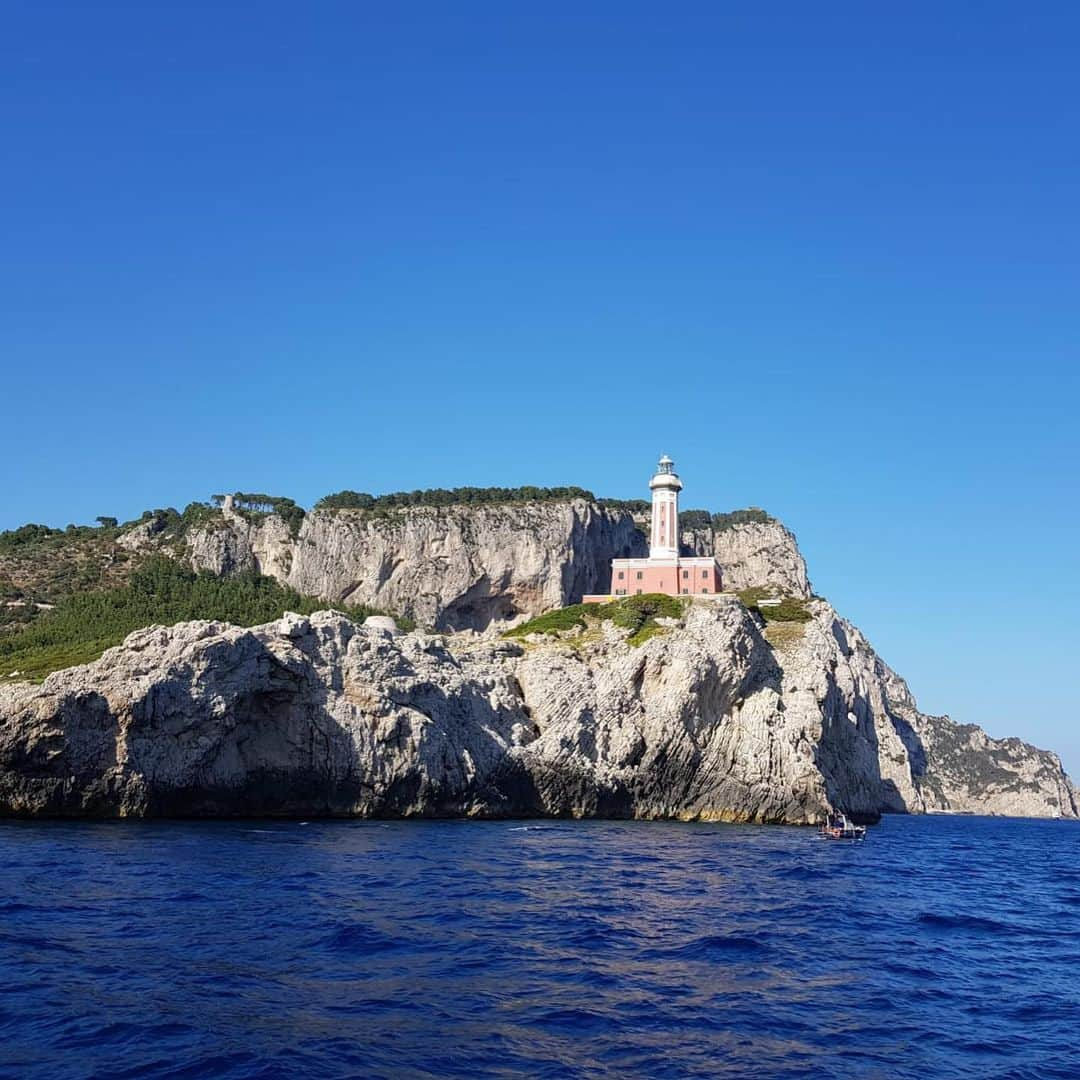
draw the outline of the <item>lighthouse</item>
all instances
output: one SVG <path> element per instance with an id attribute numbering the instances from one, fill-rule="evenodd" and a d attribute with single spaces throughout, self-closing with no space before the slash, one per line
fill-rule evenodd
<path id="1" fill-rule="evenodd" d="M 649 539 L 649 554 L 647 558 L 616 558 L 611 562 L 611 593 L 607 595 L 590 595 L 583 598 L 584 602 L 605 602 L 614 598 L 649 593 L 660 593 L 668 595 L 715 596 L 721 592 L 720 568 L 714 556 L 680 556 L 678 495 L 683 486 L 671 458 L 663 454 L 649 483 L 651 495 L 651 513 Z"/>
<path id="2" fill-rule="evenodd" d="M 678 495 L 683 483 L 674 471 L 674 462 L 666 454 L 659 459 L 657 472 L 650 481 L 649 485 L 652 495 L 650 545 L 649 560 L 668 559 L 677 559 L 679 554 Z"/>

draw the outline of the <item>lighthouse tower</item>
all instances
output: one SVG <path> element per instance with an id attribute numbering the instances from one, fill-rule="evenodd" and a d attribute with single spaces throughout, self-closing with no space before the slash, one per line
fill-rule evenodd
<path id="1" fill-rule="evenodd" d="M 650 481 L 652 497 L 650 545 L 649 560 L 664 559 L 678 559 L 679 551 L 678 495 L 683 485 L 674 470 L 674 462 L 666 454 L 660 458 L 657 472 Z"/>
<path id="2" fill-rule="evenodd" d="M 715 596 L 721 592 L 720 567 L 713 556 L 680 556 L 678 501 L 683 484 L 674 470 L 674 462 L 665 454 L 660 459 L 655 473 L 649 483 L 651 494 L 651 523 L 649 537 L 649 554 L 647 558 L 622 558 L 611 560 L 611 594 L 584 596 L 584 602 L 604 602 L 616 597 L 653 593 L 694 596 Z"/>

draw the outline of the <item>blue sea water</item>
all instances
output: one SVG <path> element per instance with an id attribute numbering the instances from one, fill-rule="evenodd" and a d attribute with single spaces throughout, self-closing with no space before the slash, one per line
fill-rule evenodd
<path id="1" fill-rule="evenodd" d="M 1080 1077 L 1080 824 L 1059 822 L 891 817 L 859 844 L 826 843 L 804 829 L 622 822 L 0 823 L 0 1076 L 13 1078 L 376 1077 Z"/>

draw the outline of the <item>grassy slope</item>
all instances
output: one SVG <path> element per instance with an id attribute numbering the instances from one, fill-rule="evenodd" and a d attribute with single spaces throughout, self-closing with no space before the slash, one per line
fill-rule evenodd
<path id="1" fill-rule="evenodd" d="M 16 670 L 22 678 L 40 680 L 53 671 L 94 660 L 133 631 L 152 624 L 169 624 L 192 619 L 215 619 L 246 626 L 272 621 L 288 610 L 306 614 L 327 607 L 326 602 L 288 590 L 269 578 L 249 574 L 222 579 L 208 573 L 196 573 L 163 556 L 154 556 L 133 572 L 129 583 L 114 588 L 70 596 L 28 625 L 0 635 L 0 678 L 8 679 Z M 372 608 L 340 608 L 353 618 L 364 618 Z"/>
<path id="2" fill-rule="evenodd" d="M 20 543 L 0 544 L 0 601 L 21 601 L 55 603 L 77 592 L 114 586 L 126 580 L 136 561 L 133 556 L 115 543 L 116 530 L 86 530 L 73 534 L 57 533 L 52 535 L 35 537 Z"/>
<path id="3" fill-rule="evenodd" d="M 781 603 L 761 605 L 762 600 L 774 598 L 775 594 L 772 589 L 761 587 L 754 587 L 738 593 L 739 599 L 745 607 L 760 614 L 768 622 L 806 622 L 813 618 L 804 600 L 791 596 L 777 597 Z"/>
<path id="4" fill-rule="evenodd" d="M 680 598 L 659 594 L 643 594 L 624 598 L 604 604 L 579 604 L 549 612 L 509 630 L 504 637 L 522 637 L 535 633 L 554 635 L 576 628 L 586 629 L 591 621 L 612 621 L 615 625 L 631 630 L 627 641 L 632 645 L 640 645 L 662 629 L 656 621 L 658 617 L 680 618 L 684 611 L 684 604 Z"/>
<path id="5" fill-rule="evenodd" d="M 602 621 L 609 620 L 632 631 L 627 641 L 632 645 L 639 645 L 664 629 L 655 621 L 659 617 L 680 617 L 686 609 L 682 598 L 658 594 L 625 597 L 605 604 L 578 604 L 555 610 L 513 628 L 505 633 L 505 637 L 523 637 L 535 633 L 555 635 L 574 630 L 586 630 Z M 772 589 L 754 588 L 740 592 L 739 597 L 745 607 L 760 614 L 766 622 L 765 635 L 772 645 L 782 645 L 801 638 L 804 623 L 813 618 L 804 601 L 793 597 L 784 597 L 780 604 L 759 606 L 759 602 L 772 596 Z"/>

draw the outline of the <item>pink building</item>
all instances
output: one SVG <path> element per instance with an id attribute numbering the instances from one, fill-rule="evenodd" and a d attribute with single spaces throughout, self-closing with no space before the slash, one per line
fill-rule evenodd
<path id="1" fill-rule="evenodd" d="M 623 596 L 650 593 L 673 595 L 715 595 L 721 591 L 720 569 L 714 557 L 679 557 L 678 493 L 682 488 L 682 482 L 674 471 L 674 463 L 665 455 L 660 460 L 657 473 L 651 479 L 652 504 L 649 557 L 645 558 L 617 559 L 612 560 L 611 595 L 585 595 L 584 602 L 604 602 Z"/>

